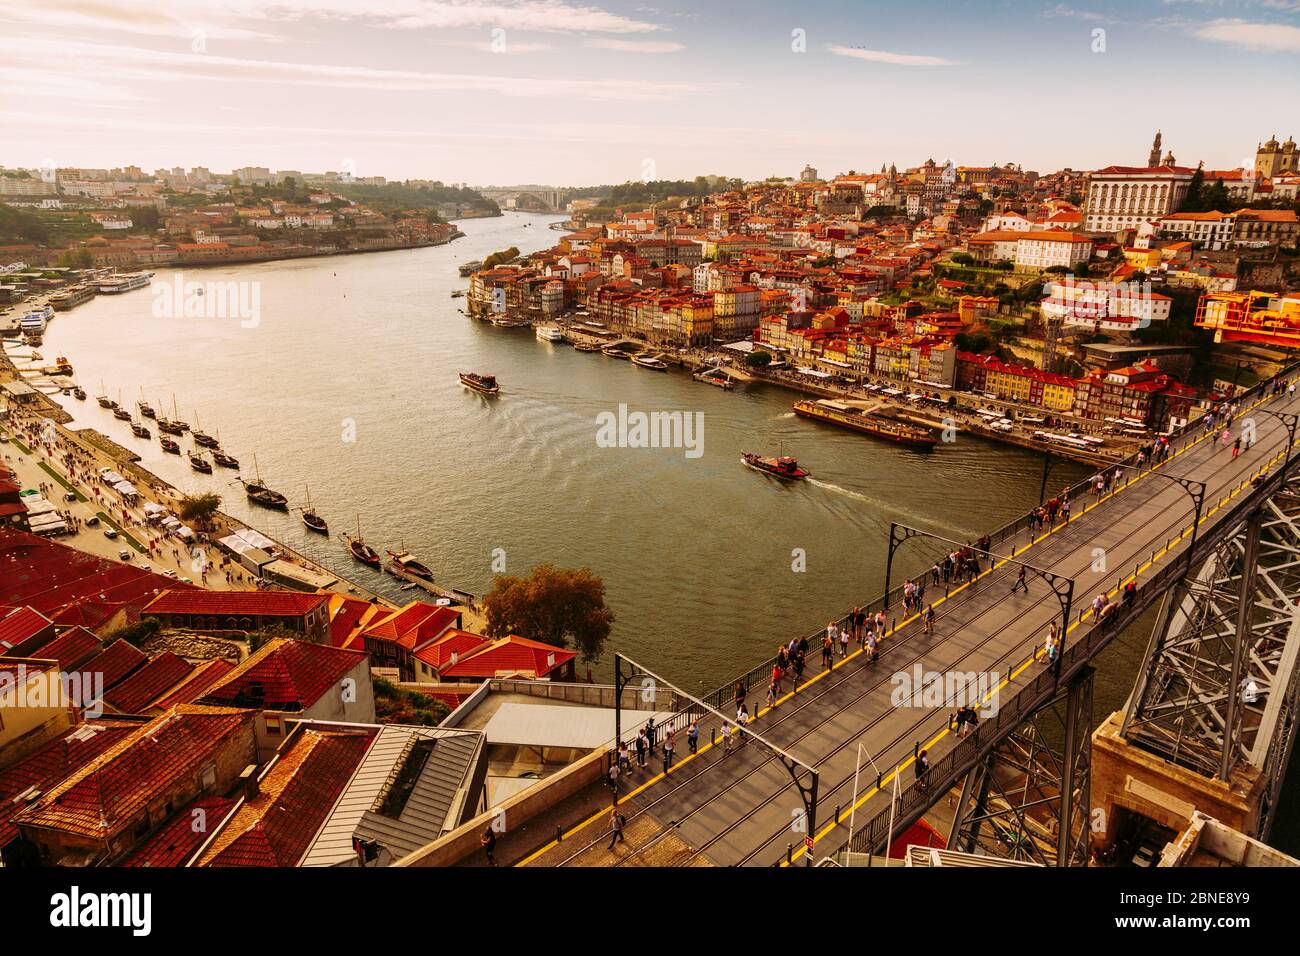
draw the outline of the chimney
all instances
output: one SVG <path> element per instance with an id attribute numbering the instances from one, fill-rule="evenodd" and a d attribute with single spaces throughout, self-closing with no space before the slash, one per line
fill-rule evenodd
<path id="1" fill-rule="evenodd" d="M 244 768 L 239 777 L 242 792 L 245 800 L 250 802 L 256 799 L 260 792 L 256 764 L 250 764 Z"/>

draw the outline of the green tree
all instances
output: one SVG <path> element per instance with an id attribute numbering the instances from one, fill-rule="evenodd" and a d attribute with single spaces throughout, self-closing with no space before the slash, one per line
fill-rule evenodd
<path id="1" fill-rule="evenodd" d="M 585 661 L 598 662 L 615 617 L 605 604 L 603 581 L 588 569 L 558 569 L 547 563 L 534 567 L 528 577 L 499 576 L 483 601 L 488 620 L 487 635 L 494 638 L 515 634 L 561 647 L 573 647 L 580 652 Z"/>
<path id="2" fill-rule="evenodd" d="M 957 252 L 950 257 L 951 261 L 956 264 L 969 266 L 974 264 L 974 258 L 969 253 L 963 252 Z"/>
<path id="3" fill-rule="evenodd" d="M 763 369 L 770 365 L 773 360 L 771 353 L 765 351 L 757 350 L 747 354 L 745 360 L 746 365 L 752 368 L 759 369 Z"/>
<path id="4" fill-rule="evenodd" d="M 193 495 L 187 495 L 182 498 L 178 506 L 177 513 L 183 521 L 192 522 L 205 529 L 209 527 L 212 519 L 220 508 L 222 497 L 218 494 L 209 492 Z"/>

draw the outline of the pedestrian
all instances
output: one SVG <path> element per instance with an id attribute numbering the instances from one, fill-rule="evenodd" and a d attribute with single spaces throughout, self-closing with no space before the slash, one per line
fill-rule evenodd
<path id="1" fill-rule="evenodd" d="M 611 839 L 607 850 L 612 851 L 617 842 L 625 842 L 624 831 L 626 820 L 624 816 L 620 813 L 617 807 L 612 809 L 610 821 L 611 827 Z"/>
<path id="2" fill-rule="evenodd" d="M 665 775 L 669 772 L 672 764 L 675 745 L 675 731 L 670 727 L 666 733 L 663 740 L 663 768 Z"/>
<path id="3" fill-rule="evenodd" d="M 497 839 L 495 832 L 490 825 L 483 833 L 480 840 L 481 845 L 484 849 L 486 859 L 489 866 L 495 866 L 496 862 L 494 857 Z"/>
<path id="4" fill-rule="evenodd" d="M 723 753 L 724 757 L 730 754 L 732 743 L 732 735 L 730 723 L 724 720 L 722 724 L 721 731 L 723 746 Z"/>
<path id="5" fill-rule="evenodd" d="M 924 632 L 928 634 L 933 633 L 935 616 L 932 605 L 927 605 L 923 615 L 924 628 Z"/>
<path id="6" fill-rule="evenodd" d="M 738 708 L 744 707 L 747 690 L 745 685 L 742 681 L 738 681 L 735 687 L 734 694 L 734 699 Z"/>
<path id="7" fill-rule="evenodd" d="M 1099 615 L 1101 611 L 1106 605 L 1108 602 L 1107 594 L 1099 592 L 1092 602 L 1092 609 L 1095 615 Z"/>
<path id="8" fill-rule="evenodd" d="M 693 720 L 690 725 L 688 732 L 688 745 L 691 756 L 697 755 L 699 732 L 698 721 Z"/>
<path id="9" fill-rule="evenodd" d="M 656 735 L 657 729 L 652 718 L 648 719 L 644 729 L 645 735 L 647 740 L 649 756 L 653 757 L 655 753 Z"/>
<path id="10" fill-rule="evenodd" d="M 616 795 L 618 791 L 618 782 L 620 774 L 618 763 L 616 761 L 611 763 L 607 776 L 606 783 Z"/>
<path id="11" fill-rule="evenodd" d="M 928 750 L 921 750 L 916 759 L 915 764 L 915 773 L 917 785 L 921 792 L 928 792 L 928 782 L 926 778 L 929 770 Z"/>
<path id="12" fill-rule="evenodd" d="M 1018 571 L 1016 580 L 1013 584 L 1011 591 L 1014 595 L 1018 589 L 1023 589 L 1026 594 L 1028 594 L 1026 575 L 1026 570 L 1025 566 L 1021 565 Z"/>
<path id="13" fill-rule="evenodd" d="M 847 651 L 849 644 L 849 631 L 846 629 L 841 629 L 840 634 L 840 656 L 843 660 L 847 655 Z"/>
<path id="14" fill-rule="evenodd" d="M 867 645 L 870 656 L 870 662 L 874 664 L 878 659 L 878 648 L 877 639 L 874 632 L 868 632 Z"/>
<path id="15" fill-rule="evenodd" d="M 1221 447 L 1226 449 L 1231 445 L 1233 440 L 1230 429 L 1225 428 L 1220 437 L 1220 441 Z"/>
<path id="16" fill-rule="evenodd" d="M 782 691 L 784 672 L 785 671 L 779 663 L 773 667 L 769 690 L 770 697 L 773 691 L 777 697 Z M 773 702 L 769 699 L 769 706 Z"/>
<path id="17" fill-rule="evenodd" d="M 743 705 L 738 709 L 736 719 L 738 740 L 742 743 L 745 741 L 744 730 L 750 719 L 748 712 Z"/>
<path id="18" fill-rule="evenodd" d="M 618 764 L 621 772 L 625 774 L 630 772 L 630 764 L 628 747 L 625 741 L 620 741 L 618 748 Z"/>
<path id="19" fill-rule="evenodd" d="M 823 636 L 822 647 L 822 660 L 824 668 L 829 668 L 833 666 L 833 642 L 831 636 L 828 634 Z"/>
<path id="20" fill-rule="evenodd" d="M 1233 444 L 1232 453 L 1232 458 L 1234 459 L 1238 457 L 1241 451 L 1242 444 L 1242 440 L 1239 436 Z"/>

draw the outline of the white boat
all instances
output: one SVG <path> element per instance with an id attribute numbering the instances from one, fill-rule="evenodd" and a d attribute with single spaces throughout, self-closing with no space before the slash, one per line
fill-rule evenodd
<path id="1" fill-rule="evenodd" d="M 45 330 L 47 322 L 46 318 L 40 311 L 30 312 L 22 316 L 19 322 L 20 329 L 25 334 L 37 334 L 41 333 Z"/>
<path id="2" fill-rule="evenodd" d="M 140 272 L 113 276 L 101 282 L 97 289 L 103 294 L 118 294 L 149 286 L 153 273 Z"/>
<path id="3" fill-rule="evenodd" d="M 660 359 L 658 355 L 650 356 L 639 354 L 631 355 L 632 362 L 637 365 L 642 367 L 660 371 L 667 371 L 668 365 Z"/>
<path id="4" fill-rule="evenodd" d="M 541 326 L 536 328 L 536 337 L 540 340 L 552 342 L 564 342 L 564 336 L 562 330 L 557 327 Z"/>

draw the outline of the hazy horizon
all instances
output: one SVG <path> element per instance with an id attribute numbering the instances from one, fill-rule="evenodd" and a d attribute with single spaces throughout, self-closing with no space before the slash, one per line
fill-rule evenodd
<path id="1" fill-rule="evenodd" d="M 7 166 L 207 168 L 220 172 L 247 166 L 486 184 L 580 186 L 715 174 L 753 179 L 796 175 L 806 162 L 826 174 L 950 159 L 965 166 L 1012 162 L 1045 172 L 1143 163 L 1157 127 L 1181 164 L 1227 169 L 1251 163 L 1258 141 L 1294 134 L 1296 80 L 1300 78 L 1300 0 L 1094 0 L 1084 3 L 1007 0 L 987 5 L 918 0 L 907 5 L 841 0 L 796 4 L 759 0 L 729 9 L 593 0 L 206 0 L 48 0 L 38 5 L 0 0 L 0 131 Z"/>

